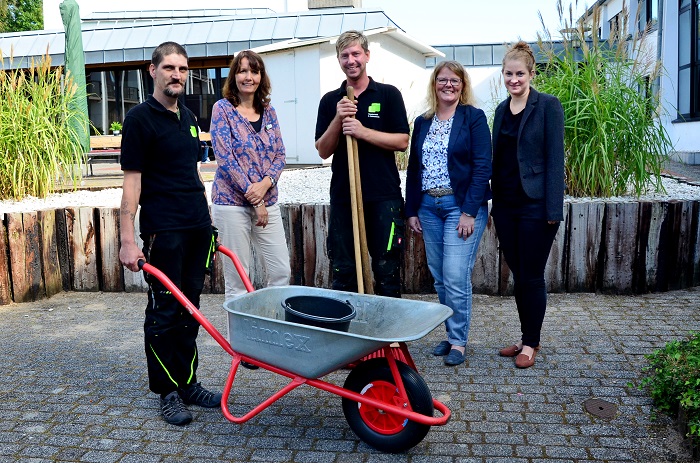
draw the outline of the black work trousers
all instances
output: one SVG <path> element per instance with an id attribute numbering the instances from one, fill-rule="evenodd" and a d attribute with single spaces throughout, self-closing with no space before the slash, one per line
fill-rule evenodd
<path id="1" fill-rule="evenodd" d="M 401 297 L 401 282 L 400 273 L 405 226 L 403 214 L 403 199 L 374 202 L 367 202 L 363 204 L 368 248 L 371 259 L 371 264 L 375 282 L 374 294 L 392 297 Z M 331 204 L 329 233 L 327 242 L 328 252 L 332 266 L 332 288 L 336 290 L 351 291 L 356 292 L 358 288 L 355 261 L 351 204 Z"/>
<path id="2" fill-rule="evenodd" d="M 177 389 L 196 382 L 196 372 L 198 364 L 198 355 L 196 341 L 200 325 L 178 301 L 170 291 L 154 277 L 145 275 L 149 286 L 144 326 L 145 344 L 150 390 L 157 394 L 165 395 Z M 200 296 L 203 289 L 206 264 L 210 249 L 212 233 L 211 226 L 202 229 L 169 231 L 141 237 L 144 241 L 144 254 L 148 262 L 166 275 L 198 309 L 200 304 Z"/>
<path id="3" fill-rule="evenodd" d="M 521 326 L 523 344 L 534 348 L 540 345 L 540 334 L 546 310 L 547 297 L 544 273 L 549 254 L 560 224 L 549 224 L 545 219 L 524 217 L 516 213 L 508 213 L 502 212 L 493 216 L 500 248 L 513 275 L 514 285 L 514 294 Z"/>

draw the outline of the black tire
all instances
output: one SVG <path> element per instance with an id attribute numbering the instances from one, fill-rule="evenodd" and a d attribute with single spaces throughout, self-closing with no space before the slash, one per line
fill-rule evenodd
<path id="1" fill-rule="evenodd" d="M 421 442 L 430 429 L 429 425 L 422 424 L 387 413 L 349 399 L 342 398 L 343 412 L 350 427 L 361 440 L 378 450 L 390 453 L 404 452 Z M 362 362 L 350 372 L 343 386 L 347 389 L 364 395 L 376 388 L 372 394 L 386 401 L 390 396 L 397 393 L 391 371 L 386 358 L 376 358 Z M 397 361 L 397 365 L 413 411 L 428 416 L 433 416 L 433 401 L 430 391 L 421 376 L 414 370 L 404 363 Z"/>

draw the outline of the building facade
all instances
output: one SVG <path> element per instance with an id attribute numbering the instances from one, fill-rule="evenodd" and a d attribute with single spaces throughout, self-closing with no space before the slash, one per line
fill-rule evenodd
<path id="1" fill-rule="evenodd" d="M 581 20 L 590 22 L 593 8 L 598 8 L 600 13 L 600 26 L 596 32 L 601 39 L 607 39 L 614 30 L 626 31 L 629 37 L 638 38 L 644 42 L 639 49 L 646 51 L 650 57 L 660 62 L 663 70 L 657 82 L 651 82 L 653 90 L 659 92 L 661 106 L 660 119 L 670 136 L 674 147 L 672 157 L 679 161 L 691 164 L 700 164 L 700 0 L 645 0 L 628 2 L 624 0 L 599 0 Z"/>

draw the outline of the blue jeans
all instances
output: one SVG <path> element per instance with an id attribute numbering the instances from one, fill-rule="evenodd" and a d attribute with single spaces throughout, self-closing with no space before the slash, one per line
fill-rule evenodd
<path id="1" fill-rule="evenodd" d="M 461 213 L 453 195 L 433 197 L 423 193 L 418 215 L 422 227 L 428 266 L 435 281 L 434 285 L 441 303 L 451 308 L 455 312 L 446 322 L 447 339 L 452 345 L 463 346 L 467 345 L 472 303 L 472 272 L 475 262 L 478 248 L 488 217 L 488 208 L 486 204 L 480 207 L 475 219 L 474 232 L 465 240 L 459 237 L 457 229 Z"/>

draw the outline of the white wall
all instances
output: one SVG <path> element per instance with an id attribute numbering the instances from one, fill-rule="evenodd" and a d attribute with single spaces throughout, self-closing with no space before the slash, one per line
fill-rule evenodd
<path id="1" fill-rule="evenodd" d="M 661 80 L 661 101 L 664 113 L 661 118 L 662 123 L 669 134 L 675 152 L 674 157 L 679 160 L 692 164 L 700 164 L 700 121 L 690 122 L 677 122 L 678 88 L 678 1 L 665 1 L 663 7 L 661 57 L 664 68 Z"/>
<path id="2" fill-rule="evenodd" d="M 271 102 L 277 113 L 285 146 L 288 164 L 319 164 L 321 160 L 314 146 L 315 123 L 318 105 L 321 95 L 318 83 L 318 76 L 320 72 L 319 46 L 313 46 L 266 54 L 264 58 L 272 86 Z"/>

